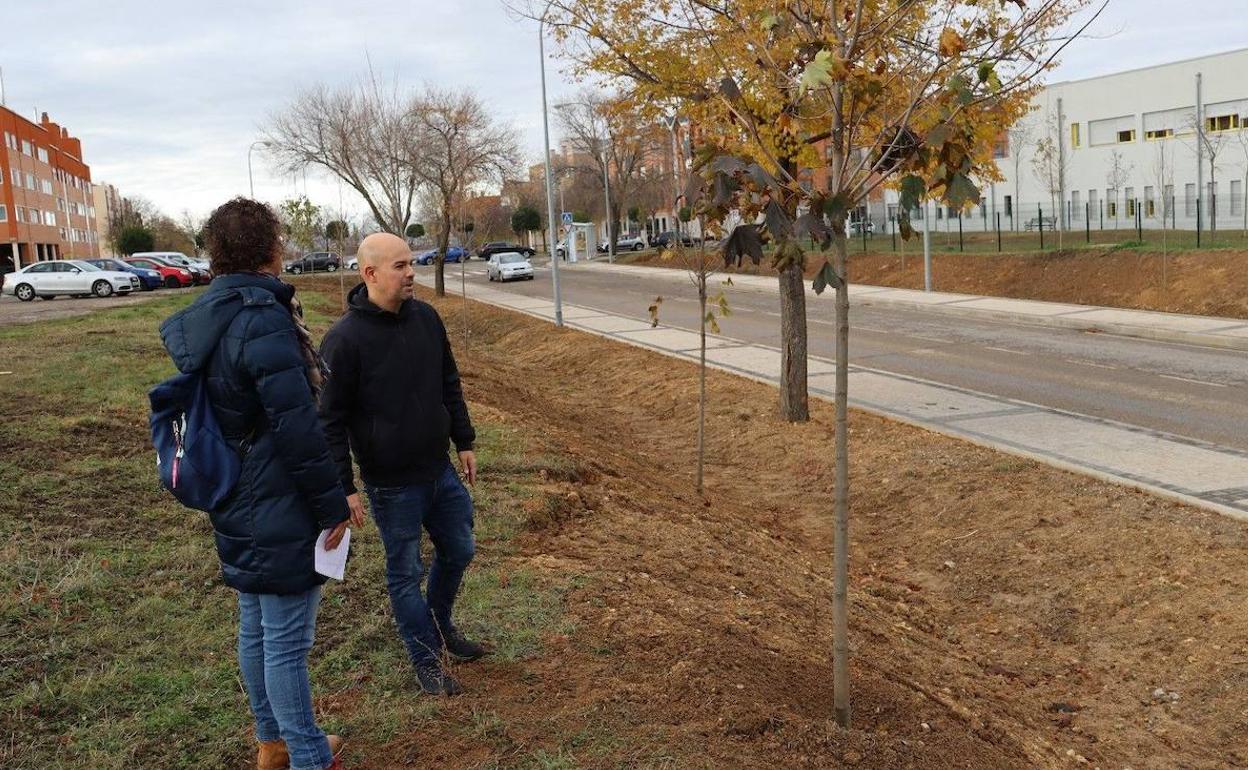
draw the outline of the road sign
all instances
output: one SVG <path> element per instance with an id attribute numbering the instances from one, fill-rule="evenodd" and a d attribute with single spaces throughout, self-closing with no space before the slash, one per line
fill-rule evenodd
<path id="1" fill-rule="evenodd" d="M 562 222 L 564 226 L 570 226 L 573 222 L 573 212 L 562 212 Z"/>

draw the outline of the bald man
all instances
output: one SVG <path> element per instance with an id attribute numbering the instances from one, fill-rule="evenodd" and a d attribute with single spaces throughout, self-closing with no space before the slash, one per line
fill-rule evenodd
<path id="1" fill-rule="evenodd" d="M 349 311 L 329 330 L 320 348 L 330 373 L 322 393 L 319 412 L 354 517 L 363 514 L 350 456 L 354 454 L 386 552 L 387 585 L 398 629 L 424 693 L 455 695 L 461 687 L 441 665 L 447 655 L 465 662 L 483 657 L 484 647 L 463 637 L 452 621 L 452 609 L 464 573 L 474 554 L 473 503 L 449 457 L 449 443 L 453 440 L 467 482 L 475 483 L 474 431 L 462 393 L 460 379 L 444 324 L 433 307 L 414 298 L 412 259 L 407 243 L 392 234 L 373 234 L 364 239 L 357 253 L 362 282 L 348 294 Z M 421 531 L 428 533 L 436 552 L 427 576 L 427 593 L 422 594 Z"/>

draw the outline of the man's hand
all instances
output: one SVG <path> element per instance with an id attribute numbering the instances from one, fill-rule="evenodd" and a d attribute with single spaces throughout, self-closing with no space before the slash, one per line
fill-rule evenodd
<path id="1" fill-rule="evenodd" d="M 358 492 L 347 496 L 347 499 L 350 511 L 350 524 L 355 527 L 361 527 L 365 522 L 367 516 Z"/>
<path id="2" fill-rule="evenodd" d="M 349 519 L 342 522 L 331 530 L 325 541 L 325 549 L 328 551 L 334 550 L 340 545 L 351 522 Z"/>
<path id="3" fill-rule="evenodd" d="M 471 451 L 459 451 L 458 455 L 464 475 L 470 485 L 475 485 L 477 471 L 477 467 L 475 453 Z"/>

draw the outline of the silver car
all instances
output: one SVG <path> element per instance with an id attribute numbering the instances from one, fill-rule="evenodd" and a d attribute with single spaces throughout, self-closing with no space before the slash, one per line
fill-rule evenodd
<path id="1" fill-rule="evenodd" d="M 116 293 L 127 294 L 140 291 L 140 279 L 132 273 L 101 269 L 87 262 L 78 260 L 54 260 L 31 264 L 8 276 L 4 286 L 4 293 L 13 295 L 22 301 L 32 301 L 36 296 L 47 299 L 60 295 L 109 297 Z"/>
<path id="2" fill-rule="evenodd" d="M 534 276 L 533 267 L 527 256 L 518 252 L 499 252 L 490 256 L 487 266 L 487 276 L 490 281 L 506 281 L 516 279 L 523 279 L 532 280 Z"/>

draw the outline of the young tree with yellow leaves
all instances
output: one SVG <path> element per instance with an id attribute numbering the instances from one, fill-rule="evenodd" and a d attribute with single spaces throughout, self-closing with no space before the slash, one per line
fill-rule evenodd
<path id="1" fill-rule="evenodd" d="M 957 208 L 979 199 L 974 180 L 999 177 L 990 154 L 997 137 L 1025 112 L 1041 76 L 1064 46 L 1084 28 L 1068 31 L 1073 15 L 1094 0 L 700 0 L 531 0 L 519 11 L 546 19 L 579 75 L 628 84 L 643 109 L 676 109 L 696 127 L 696 175 L 685 196 L 698 215 L 715 224 L 742 219 L 723 245 L 726 262 L 762 261 L 764 242 L 773 244 L 771 259 L 780 274 L 782 329 L 781 411 L 788 420 L 807 420 L 805 295 L 806 237 L 832 249 L 814 277 L 814 291 L 836 288 L 836 491 L 833 617 L 834 711 L 840 725 L 849 724 L 847 610 L 848 450 L 847 438 L 848 318 L 846 216 L 884 184 L 900 190 L 902 237 L 912 235 L 907 212 L 933 196 Z M 828 165 L 827 189 L 812 188 L 802 172 Z"/>

